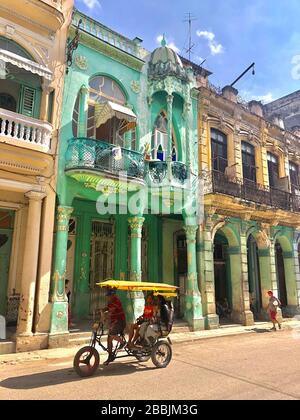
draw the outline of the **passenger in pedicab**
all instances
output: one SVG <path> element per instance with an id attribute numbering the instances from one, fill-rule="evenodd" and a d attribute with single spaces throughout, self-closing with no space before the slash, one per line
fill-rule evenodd
<path id="1" fill-rule="evenodd" d="M 139 332 L 140 337 L 147 345 L 151 345 L 153 341 L 155 341 L 157 337 L 165 335 L 166 336 L 171 332 L 173 323 L 174 314 L 174 310 L 173 306 L 171 302 L 166 300 L 163 295 L 158 295 L 157 298 L 158 301 L 154 315 L 152 319 L 142 325 Z"/>
<path id="2" fill-rule="evenodd" d="M 155 305 L 154 300 L 153 293 L 151 293 L 147 295 L 143 314 L 138 318 L 137 319 L 135 323 L 131 325 L 129 331 L 129 335 L 127 347 L 130 349 L 134 348 L 135 344 L 138 339 L 140 334 L 139 333 L 142 328 L 142 331 L 144 327 L 150 323 L 153 318 L 155 314 Z"/>
<path id="3" fill-rule="evenodd" d="M 108 358 L 104 364 L 107 365 L 114 360 L 113 351 L 113 340 L 120 342 L 120 349 L 124 347 L 126 343 L 126 341 L 123 336 L 126 325 L 125 313 L 123 309 L 122 304 L 119 298 L 117 297 L 115 289 L 108 289 L 106 295 L 108 298 L 108 306 L 101 311 L 107 314 L 108 324 L 109 329 L 107 341 L 108 354 Z"/>

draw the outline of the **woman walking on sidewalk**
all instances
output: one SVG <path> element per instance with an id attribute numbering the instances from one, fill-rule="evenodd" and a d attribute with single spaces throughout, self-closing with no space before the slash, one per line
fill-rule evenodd
<path id="1" fill-rule="evenodd" d="M 269 301 L 268 306 L 268 310 L 271 320 L 273 324 L 273 328 L 270 330 L 275 331 L 276 331 L 276 322 L 278 325 L 279 329 L 281 329 L 281 325 L 277 319 L 277 310 L 281 305 L 281 303 L 278 298 L 276 298 L 271 290 L 269 292 L 268 290 Z"/>

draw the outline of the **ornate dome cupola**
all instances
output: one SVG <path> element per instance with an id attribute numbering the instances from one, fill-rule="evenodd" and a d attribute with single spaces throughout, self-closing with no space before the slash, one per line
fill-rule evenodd
<path id="1" fill-rule="evenodd" d="M 161 42 L 161 47 L 154 50 L 150 56 L 149 64 L 148 73 L 149 78 L 154 79 L 160 79 L 169 76 L 174 76 L 183 80 L 187 80 L 187 75 L 180 58 L 176 52 L 172 48 L 168 47 L 164 36 Z"/>

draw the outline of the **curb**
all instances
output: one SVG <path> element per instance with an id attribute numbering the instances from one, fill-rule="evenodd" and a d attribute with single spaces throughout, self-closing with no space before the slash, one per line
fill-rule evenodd
<path id="1" fill-rule="evenodd" d="M 0 355 L 0 365 L 14 365 L 27 362 L 32 362 L 44 360 L 58 359 L 69 358 L 74 356 L 77 350 L 81 348 L 84 344 L 63 348 L 39 350 L 25 353 L 15 353 Z M 227 337 L 231 337 L 248 334 L 257 334 L 258 332 L 254 330 L 255 326 L 249 326 L 242 330 L 225 332 L 226 330 L 218 334 L 214 333 L 209 334 L 209 335 L 202 332 L 176 333 L 174 335 L 182 334 L 182 337 L 170 336 L 172 345 L 178 345 L 184 343 L 202 341 Z M 284 322 L 282 331 L 290 331 L 297 327 L 300 331 L 300 322 L 291 322 L 293 323 Z M 259 330 L 270 329 L 270 324 L 259 325 L 256 329 Z M 102 349 L 98 349 L 100 354 L 106 354 Z M 221 331 L 221 329 L 212 330 L 213 332 Z"/>

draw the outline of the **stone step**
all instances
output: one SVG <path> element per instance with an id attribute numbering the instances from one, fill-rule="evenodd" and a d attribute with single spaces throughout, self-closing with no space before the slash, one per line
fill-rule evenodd
<path id="1" fill-rule="evenodd" d="M 0 344 L 0 355 L 8 354 L 17 352 L 16 351 L 16 343 L 12 341 L 1 341 Z"/>

